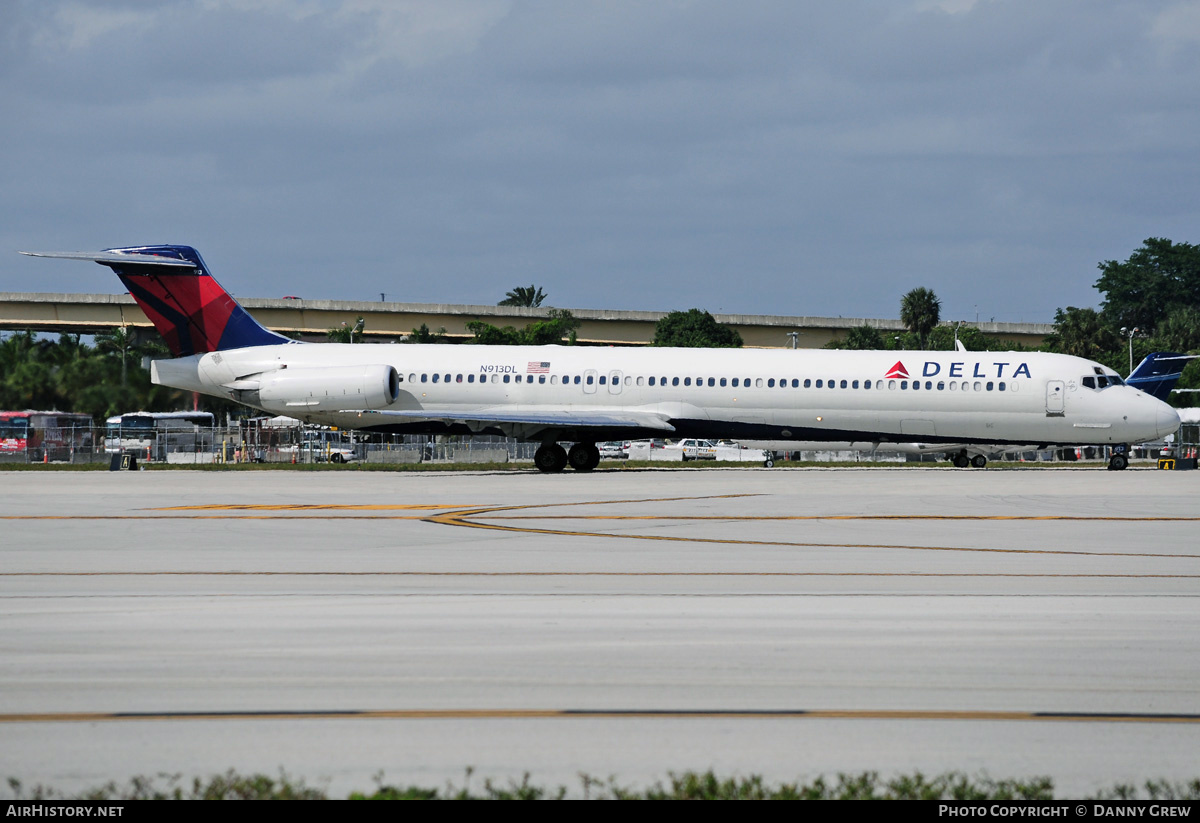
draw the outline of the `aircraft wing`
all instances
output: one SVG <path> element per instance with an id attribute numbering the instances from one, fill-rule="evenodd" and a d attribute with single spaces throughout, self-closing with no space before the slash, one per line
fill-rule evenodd
<path id="1" fill-rule="evenodd" d="M 632 428 L 651 429 L 666 432 L 674 432 L 675 428 L 667 422 L 667 417 L 659 413 L 627 410 L 578 409 L 536 409 L 523 410 L 506 408 L 502 410 L 486 409 L 449 412 L 430 410 L 343 410 L 338 413 L 402 418 L 412 420 L 433 420 L 449 423 L 461 423 L 475 428 L 496 424 L 519 424 L 559 428 Z"/>

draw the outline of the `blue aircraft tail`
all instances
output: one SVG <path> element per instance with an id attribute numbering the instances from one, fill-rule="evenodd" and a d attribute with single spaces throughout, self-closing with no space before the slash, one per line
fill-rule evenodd
<path id="1" fill-rule="evenodd" d="M 1196 357 L 1167 352 L 1155 352 L 1146 356 L 1130 374 L 1126 380 L 1127 384 L 1166 402 L 1172 390 L 1180 378 L 1186 363 Z"/>

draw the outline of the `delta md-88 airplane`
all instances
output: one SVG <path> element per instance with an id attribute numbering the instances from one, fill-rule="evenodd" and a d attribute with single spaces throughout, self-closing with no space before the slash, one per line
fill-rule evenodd
<path id="1" fill-rule="evenodd" d="M 624 348 L 541 346 L 308 344 L 290 340 L 261 326 L 214 280 L 199 254 L 189 246 L 163 245 L 111 249 L 99 252 L 23 252 L 34 256 L 89 260 L 111 267 L 165 340 L 174 358 L 152 362 L 153 383 L 230 399 L 266 411 L 316 423 L 372 432 L 504 435 L 541 443 L 534 462 L 542 472 L 592 469 L 600 462 L 596 442 L 662 436 L 784 441 L 846 441 L 1068 445 L 1122 445 L 1157 439 L 1175 431 L 1181 422 L 1171 406 L 1125 383 L 1107 367 L 1081 358 L 1048 353 Z"/>

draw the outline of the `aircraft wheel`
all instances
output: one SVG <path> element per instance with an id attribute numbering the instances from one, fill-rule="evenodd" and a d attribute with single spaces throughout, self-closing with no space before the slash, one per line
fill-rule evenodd
<path id="1" fill-rule="evenodd" d="M 534 462 L 539 471 L 546 473 L 554 473 L 561 472 L 567 464 L 567 452 L 556 443 L 542 445 L 535 453 Z"/>
<path id="2" fill-rule="evenodd" d="M 767 457 L 763 465 L 767 468 L 772 468 L 774 465 L 774 459 L 770 457 Z"/>
<path id="3" fill-rule="evenodd" d="M 590 471 L 596 467 L 600 460 L 599 449 L 592 443 L 576 443 L 567 454 L 567 461 L 575 471 Z"/>
<path id="4" fill-rule="evenodd" d="M 1108 467 L 1109 470 L 1123 470 L 1127 468 L 1128 464 L 1128 458 L 1123 454 L 1115 454 L 1111 456 Z"/>
<path id="5" fill-rule="evenodd" d="M 968 458 L 965 454 L 961 453 L 955 455 L 952 460 L 953 464 L 956 468 L 966 468 L 971 464 Z"/>
<path id="6" fill-rule="evenodd" d="M 981 469 L 986 467 L 988 461 L 986 455 L 978 454 L 972 457 L 970 461 L 973 467 Z"/>

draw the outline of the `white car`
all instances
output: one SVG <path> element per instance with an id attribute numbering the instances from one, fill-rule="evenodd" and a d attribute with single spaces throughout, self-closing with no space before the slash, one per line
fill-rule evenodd
<path id="1" fill-rule="evenodd" d="M 685 439 L 665 446 L 665 450 L 682 450 L 682 460 L 716 460 L 716 448 L 712 441 L 696 439 Z"/>
<path id="2" fill-rule="evenodd" d="M 598 444 L 599 453 L 601 458 L 611 458 L 624 459 L 628 457 L 627 449 L 629 444 L 625 443 L 612 441 Z"/>

